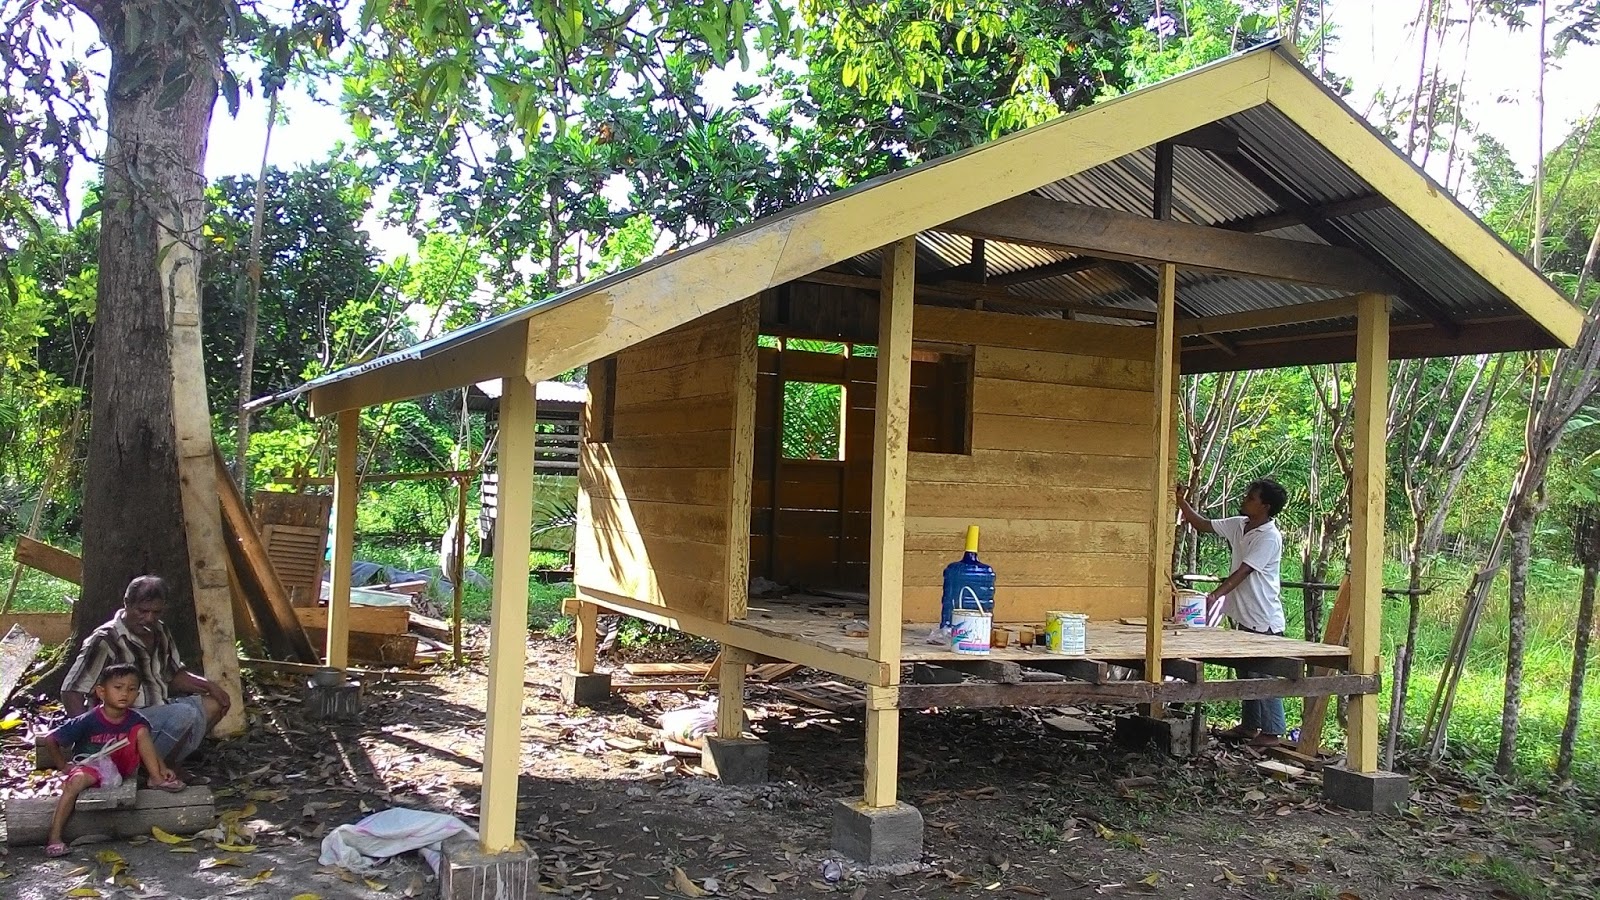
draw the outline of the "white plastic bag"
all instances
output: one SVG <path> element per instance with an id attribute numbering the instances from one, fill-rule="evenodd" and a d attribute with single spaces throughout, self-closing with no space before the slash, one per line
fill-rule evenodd
<path id="1" fill-rule="evenodd" d="M 388 858 L 412 850 L 418 850 L 434 872 L 438 871 L 442 841 L 459 834 L 466 834 L 475 839 L 479 834 L 464 822 L 450 815 L 403 808 L 392 808 L 371 815 L 356 823 L 339 826 L 324 837 L 319 860 L 320 865 L 337 865 L 359 873 L 373 870 Z"/>
<path id="2" fill-rule="evenodd" d="M 703 738 L 716 730 L 718 705 L 714 698 L 700 703 L 665 712 L 660 716 L 661 734 L 665 740 L 688 746 L 698 747 L 703 746 Z"/>

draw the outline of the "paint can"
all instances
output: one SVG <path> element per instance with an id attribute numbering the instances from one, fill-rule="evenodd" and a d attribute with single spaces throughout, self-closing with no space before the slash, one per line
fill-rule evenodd
<path id="1" fill-rule="evenodd" d="M 1048 611 L 1046 615 L 1046 647 L 1050 652 L 1070 654 L 1082 654 L 1086 652 L 1086 631 L 1087 615 L 1061 611 Z"/>
<path id="2" fill-rule="evenodd" d="M 950 647 L 955 653 L 963 655 L 985 655 L 989 654 L 993 621 L 992 613 L 984 608 L 977 595 L 970 587 L 963 587 L 956 608 L 952 610 L 952 621 L 950 637 Z"/>
<path id="3" fill-rule="evenodd" d="M 1189 627 L 1207 627 L 1206 593 L 1192 590 L 1179 590 L 1176 595 L 1176 613 L 1175 617 L 1177 624 Z"/>

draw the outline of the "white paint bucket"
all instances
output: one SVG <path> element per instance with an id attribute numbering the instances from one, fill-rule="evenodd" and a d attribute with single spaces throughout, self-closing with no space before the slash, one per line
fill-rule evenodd
<path id="1" fill-rule="evenodd" d="M 1058 653 L 1071 654 L 1082 654 L 1086 652 L 1086 629 L 1087 615 L 1060 611 L 1051 611 L 1046 613 L 1046 636 L 1047 650 Z"/>
<path id="2" fill-rule="evenodd" d="M 1206 593 L 1190 590 L 1179 590 L 1176 596 L 1176 613 L 1175 617 L 1177 624 L 1189 627 L 1207 627 Z"/>
<path id="3" fill-rule="evenodd" d="M 957 607 L 952 610 L 952 622 L 950 636 L 950 648 L 958 654 L 967 655 L 987 655 L 990 650 L 993 616 L 984 610 L 974 591 L 964 587 L 957 601 Z M 965 606 L 969 596 L 971 601 L 971 609 Z"/>

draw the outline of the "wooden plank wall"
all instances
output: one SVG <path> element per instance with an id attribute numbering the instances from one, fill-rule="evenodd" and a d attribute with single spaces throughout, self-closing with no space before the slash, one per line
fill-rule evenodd
<path id="1" fill-rule="evenodd" d="M 743 516 L 736 534 L 729 528 L 739 354 L 745 330 L 753 331 L 754 316 L 745 329 L 741 305 L 737 304 L 619 353 L 617 358 L 610 442 L 583 441 L 580 454 L 579 524 L 576 530 L 575 571 L 577 585 L 725 622 L 729 591 L 730 552 L 745 552 Z"/>
<path id="2" fill-rule="evenodd" d="M 972 455 L 911 453 L 908 474 L 904 617 L 909 621 L 937 620 L 943 565 L 958 557 L 967 524 L 982 527 L 980 556 L 998 571 L 997 618 L 1003 621 L 1041 621 L 1046 610 L 1082 611 L 1098 619 L 1142 614 L 1147 591 L 1151 486 L 1153 339 L 1151 330 L 924 306 L 918 306 L 915 327 L 917 340 L 978 344 L 974 350 Z"/>

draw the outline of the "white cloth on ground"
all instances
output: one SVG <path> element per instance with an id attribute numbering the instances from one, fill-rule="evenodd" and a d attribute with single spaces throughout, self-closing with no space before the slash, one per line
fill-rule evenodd
<path id="1" fill-rule="evenodd" d="M 460 833 L 476 839 L 479 833 L 459 819 L 448 815 L 404 808 L 392 808 L 371 815 L 356 823 L 339 826 L 324 837 L 319 861 L 320 865 L 338 865 L 356 872 L 370 871 L 390 857 L 412 850 L 419 850 L 432 870 L 437 873 L 442 842 Z"/>

